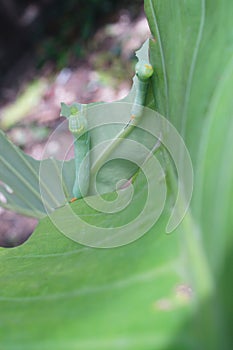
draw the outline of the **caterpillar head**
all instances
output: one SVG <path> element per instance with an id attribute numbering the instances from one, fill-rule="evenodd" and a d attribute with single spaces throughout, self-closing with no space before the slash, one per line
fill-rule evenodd
<path id="1" fill-rule="evenodd" d="M 79 136 L 84 133 L 87 129 L 87 120 L 84 112 L 85 108 L 85 105 L 74 103 L 73 104 L 69 106 L 62 102 L 61 107 L 61 116 L 63 116 L 67 118 L 69 123 L 69 129 L 75 136 Z"/>
<path id="2" fill-rule="evenodd" d="M 145 81 L 149 79 L 153 74 L 153 68 L 150 63 L 149 63 L 145 61 L 140 61 L 136 64 L 135 69 L 137 77 L 142 81 Z"/>

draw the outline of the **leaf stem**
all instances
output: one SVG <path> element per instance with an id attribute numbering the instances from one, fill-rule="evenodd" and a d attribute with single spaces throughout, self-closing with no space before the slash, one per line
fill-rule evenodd
<path id="1" fill-rule="evenodd" d="M 91 168 L 91 176 L 93 176 L 98 171 L 101 166 L 102 165 L 107 161 L 109 157 L 112 153 L 122 141 L 124 139 L 131 133 L 137 124 L 136 125 L 136 120 L 133 124 L 129 124 L 127 127 L 122 129 L 115 137 L 108 146 L 101 154 L 100 156 L 96 161 Z"/>

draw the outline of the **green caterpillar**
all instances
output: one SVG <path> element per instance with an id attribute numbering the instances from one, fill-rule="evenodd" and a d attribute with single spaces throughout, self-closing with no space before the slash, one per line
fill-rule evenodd
<path id="1" fill-rule="evenodd" d="M 61 115 L 67 118 L 69 122 L 69 129 L 74 137 L 75 161 L 75 180 L 73 188 L 73 192 L 74 200 L 86 196 L 88 192 L 91 172 L 95 173 L 99 163 L 103 163 L 122 140 L 122 138 L 126 138 L 128 135 L 135 127 L 142 116 L 150 77 L 153 75 L 153 69 L 151 65 L 145 61 L 137 62 L 135 69 L 138 80 L 137 88 L 135 97 L 131 112 L 131 116 L 128 123 L 112 141 L 108 147 L 98 159 L 90 170 L 90 160 L 89 156 L 90 144 L 90 135 L 88 131 L 88 127 L 86 115 L 87 106 L 82 104 L 75 103 L 69 106 L 63 103 L 61 105 Z M 86 157 L 85 168 L 80 173 L 80 168 L 82 161 Z"/>
<path id="2" fill-rule="evenodd" d="M 127 128 L 132 121 L 133 121 L 137 122 L 140 118 L 142 116 L 144 104 L 145 104 L 146 96 L 148 88 L 149 80 L 153 74 L 153 67 L 148 62 L 144 61 L 140 61 L 136 64 L 135 69 L 136 75 L 138 79 L 138 81 L 136 93 L 133 105 L 131 111 L 131 116 L 129 121 L 126 126 Z"/>
<path id="3" fill-rule="evenodd" d="M 135 96 L 132 108 L 130 114 L 131 116 L 128 123 L 126 125 L 115 137 L 109 145 L 107 149 L 100 156 L 94 164 L 91 169 L 91 173 L 95 174 L 100 164 L 102 164 L 107 160 L 109 156 L 112 152 L 119 144 L 125 138 L 131 133 L 140 120 L 143 114 L 143 110 L 146 98 L 149 83 L 149 79 L 153 76 L 153 68 L 148 61 L 139 61 L 135 67 L 135 71 L 137 79 L 137 87 Z"/>
<path id="4" fill-rule="evenodd" d="M 86 111 L 87 107 L 83 104 L 73 104 L 69 107 L 63 103 L 61 105 L 61 115 L 68 118 L 69 124 L 69 131 L 73 134 L 74 138 L 75 164 L 75 181 L 73 187 L 73 200 L 76 199 L 81 198 L 87 195 L 89 186 L 90 178 L 90 159 L 89 155 L 90 145 L 90 135 L 88 131 L 88 125 L 86 115 Z M 86 156 L 84 167 L 80 173 L 80 168 L 81 164 Z"/>

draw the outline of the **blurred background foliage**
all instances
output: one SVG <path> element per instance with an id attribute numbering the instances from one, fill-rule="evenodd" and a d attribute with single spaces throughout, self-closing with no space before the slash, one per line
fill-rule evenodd
<path id="1" fill-rule="evenodd" d="M 0 127 L 6 130 L 22 119 L 28 116 L 29 111 L 41 104 L 40 101 L 43 96 L 46 98 L 52 94 L 46 87 L 56 79 L 56 74 L 63 73 L 58 78 L 59 82 L 68 81 L 74 70 L 86 63 L 98 76 L 98 87 L 105 86 L 120 88 L 119 83 L 133 76 L 134 58 L 134 51 L 139 48 L 145 37 L 138 41 L 138 32 L 135 36 L 135 44 L 124 52 L 124 43 L 134 35 L 134 29 L 132 24 L 143 12 L 143 0 L 130 1 L 126 0 L 117 1 L 111 0 L 86 0 L 36 0 L 32 2 L 27 0 L 18 1 L 14 0 L 0 0 L 0 23 L 1 28 L 0 39 Z M 68 103 L 81 98 L 83 103 L 95 101 L 96 96 L 82 96 L 76 91 Z M 84 86 L 89 84 L 95 86 L 96 74 L 85 83 L 78 76 L 78 83 Z M 18 102 L 15 106 L 8 109 L 1 110 L 6 104 Z M 118 98 L 120 96 L 112 96 L 106 100 Z M 62 71 L 65 67 L 70 70 Z M 63 95 L 60 100 L 65 100 Z M 58 111 L 56 105 L 54 110 Z"/>
<path id="2" fill-rule="evenodd" d="M 0 40 L 0 73 L 2 77 L 4 74 L 27 49 L 34 49 L 37 57 L 37 66 L 42 67 L 46 62 L 51 61 L 59 68 L 74 63 L 74 59 L 85 56 L 85 45 L 91 34 L 110 17 L 114 18 L 114 15 L 119 8 L 128 8 L 132 17 L 137 16 L 139 9 L 143 4 L 142 0 L 131 1 L 127 0 L 113 1 L 115 0 L 69 0 L 65 1 L 61 0 L 34 0 L 33 2 L 28 0 L 0 0 L 1 37 Z"/>
<path id="3" fill-rule="evenodd" d="M 131 79 L 134 74 L 135 52 L 148 37 L 150 33 L 143 9 L 143 0 L 101 0 L 33 0 L 0 0 L 0 129 L 4 130 L 15 144 L 36 159 L 40 159 L 49 136 L 61 121 L 60 114 L 60 101 L 67 103 L 78 101 L 88 103 L 95 101 L 108 101 L 118 100 L 128 94 L 131 84 Z M 0 208 L 0 245 L 10 246 L 19 244 L 34 230 L 35 221 Z M 58 158 L 61 151 L 59 143 L 50 145 L 52 157 Z M 70 142 L 70 135 L 65 129 L 62 137 L 65 143 Z"/>
<path id="4" fill-rule="evenodd" d="M 1 21 L 0 50 L 0 128 L 7 130 L 25 117 L 38 106 L 42 106 L 41 99 L 49 99 L 54 92 L 48 89 L 57 77 L 64 86 L 74 71 L 85 63 L 90 67 L 84 67 L 95 72 L 87 82 L 83 82 L 83 77 L 76 77 L 76 84 L 90 87 L 89 95 L 80 96 L 80 91 L 74 91 L 72 98 L 67 99 L 61 94 L 59 99 L 69 103 L 80 98 L 83 102 L 91 102 L 99 98 L 93 93 L 96 88 L 107 85 L 111 88 L 124 90 L 119 84 L 133 76 L 134 58 L 134 51 L 139 48 L 145 37 L 137 42 L 137 33 L 134 39 L 137 43 L 124 52 L 124 42 L 134 34 L 132 22 L 143 13 L 143 0 L 130 1 L 126 0 L 117 1 L 111 0 L 86 0 L 38 0 L 32 1 L 0 0 L 0 17 Z M 119 98 L 119 96 L 107 96 L 107 101 Z M 53 110 L 58 114 L 57 102 L 55 108 L 51 108 L 51 115 Z M 45 119 L 36 117 L 36 121 Z M 2 110 L 6 105 L 10 108 Z M 9 103 L 14 103 L 14 106 L 9 106 Z M 71 89 L 66 86 L 66 91 Z M 105 95 L 99 97 L 105 99 Z"/>

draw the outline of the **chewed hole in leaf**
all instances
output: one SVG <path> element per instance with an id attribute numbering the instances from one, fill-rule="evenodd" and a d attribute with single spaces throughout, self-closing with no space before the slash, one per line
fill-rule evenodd
<path id="1" fill-rule="evenodd" d="M 6 190 L 9 194 L 13 194 L 14 191 L 13 190 L 10 186 L 6 185 L 4 185 L 4 186 Z"/>
<path id="2" fill-rule="evenodd" d="M 6 204 L 8 201 L 7 196 L 8 198 L 8 194 L 12 195 L 14 191 L 13 190 L 10 186 L 1 181 L 0 182 L 0 188 L 2 188 L 2 192 L 0 192 L 0 201 L 1 203 Z"/>
<path id="3" fill-rule="evenodd" d="M 173 310 L 174 306 L 171 300 L 167 298 L 164 298 L 160 299 L 153 304 L 153 309 L 156 311 L 169 311 Z"/>
<path id="4" fill-rule="evenodd" d="M 0 186 L 4 189 L 4 193 L 6 191 L 8 194 L 13 194 L 14 191 L 13 190 L 10 186 L 5 183 L 1 181 L 0 182 Z M 5 196 L 3 194 L 3 193 L 1 193 L 4 198 Z"/>
<path id="5" fill-rule="evenodd" d="M 0 202 L 4 204 L 8 203 L 7 202 L 7 198 L 3 195 L 4 194 L 0 192 Z"/>
<path id="6" fill-rule="evenodd" d="M 176 296 L 179 301 L 183 303 L 188 302 L 192 299 L 193 295 L 193 291 L 192 288 L 188 285 L 184 284 L 181 284 L 176 287 Z"/>

